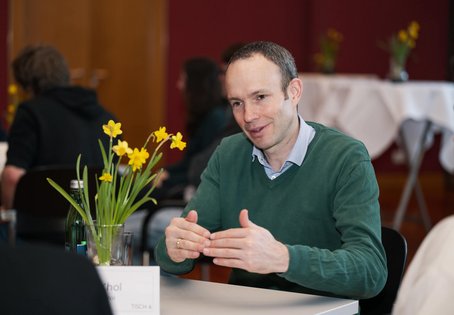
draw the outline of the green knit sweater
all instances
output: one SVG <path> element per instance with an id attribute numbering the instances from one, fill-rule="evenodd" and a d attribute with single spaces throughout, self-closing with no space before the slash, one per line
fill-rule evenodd
<path id="1" fill-rule="evenodd" d="M 301 166 L 293 165 L 273 181 L 266 176 L 263 166 L 256 160 L 251 160 L 252 145 L 241 133 L 225 139 L 215 152 L 202 176 L 202 181 L 195 196 L 187 206 L 183 216 L 191 209 L 197 210 L 199 219 L 198 223 L 213 232 L 239 226 L 239 212 L 245 208 L 249 210 L 249 217 L 252 222 L 269 230 L 276 239 L 287 245 L 290 255 L 289 270 L 281 274 L 256 274 L 237 269 L 232 271 L 229 283 L 258 287 L 360 299 L 372 297 L 380 292 L 387 279 L 386 257 L 381 241 L 381 225 L 378 198 L 378 186 L 368 153 L 363 144 L 334 130 L 315 123 L 308 123 L 315 129 L 316 133 L 308 148 L 305 158 Z M 195 262 L 188 259 L 181 263 L 172 262 L 166 253 L 165 240 L 161 239 L 156 249 L 156 259 L 161 268 L 170 273 L 181 274 L 191 271 Z"/>

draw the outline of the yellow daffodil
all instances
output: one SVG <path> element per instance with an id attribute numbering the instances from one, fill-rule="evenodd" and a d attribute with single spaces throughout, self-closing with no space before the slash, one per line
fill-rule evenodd
<path id="1" fill-rule="evenodd" d="M 183 150 L 186 146 L 186 142 L 183 142 L 182 139 L 182 134 L 179 132 L 177 132 L 177 134 L 173 136 L 172 136 L 171 140 L 172 140 L 170 147 L 171 149 L 176 148 L 180 149 L 178 150 Z"/>
<path id="2" fill-rule="evenodd" d="M 400 41 L 404 43 L 407 42 L 408 39 L 408 35 L 406 31 L 404 30 L 400 30 L 398 34 L 398 37 Z"/>
<path id="3" fill-rule="evenodd" d="M 158 143 L 165 139 L 169 136 L 167 132 L 166 131 L 166 127 L 160 127 L 159 130 L 158 130 L 154 132 L 154 136 L 156 137 L 156 142 Z"/>
<path id="4" fill-rule="evenodd" d="M 340 32 L 333 28 L 329 28 L 326 32 L 322 33 L 319 40 L 320 51 L 314 55 L 314 60 L 316 65 L 319 70 L 325 73 L 330 73 L 334 72 L 338 53 L 340 49 L 340 45 L 343 40 L 343 36 Z"/>
<path id="5" fill-rule="evenodd" d="M 419 23 L 415 22 L 417 21 L 412 21 L 409 26 L 408 28 L 408 32 L 410 36 L 414 39 L 417 39 L 418 37 L 419 30 L 420 28 Z"/>
<path id="6" fill-rule="evenodd" d="M 327 37 L 333 40 L 333 41 L 340 42 L 343 40 L 343 35 L 339 32 L 336 30 L 332 28 L 329 28 L 327 32 Z"/>
<path id="7" fill-rule="evenodd" d="M 400 75 L 405 69 L 405 65 L 408 58 L 412 49 L 416 47 L 416 40 L 418 37 L 420 26 L 416 21 L 412 21 L 407 27 L 406 29 L 402 29 L 397 32 L 390 37 L 388 45 L 382 44 L 381 46 L 390 53 L 391 57 L 390 68 L 390 76 L 392 79 L 396 76 L 396 80 L 400 80 Z"/>
<path id="8" fill-rule="evenodd" d="M 106 182 L 112 182 L 112 175 L 106 172 L 100 177 L 99 176 L 99 180 Z"/>
<path id="9" fill-rule="evenodd" d="M 136 147 L 133 152 L 130 154 L 128 154 L 129 160 L 130 158 L 129 165 L 131 165 L 134 172 L 139 169 L 141 169 L 142 165 L 147 161 L 145 160 L 149 158 L 149 154 L 145 148 L 141 148 L 140 152 Z"/>
<path id="10" fill-rule="evenodd" d="M 114 138 L 118 135 L 122 134 L 121 125 L 121 123 L 116 123 L 112 120 L 109 120 L 107 125 L 103 125 L 103 130 L 109 137 Z"/>
<path id="11" fill-rule="evenodd" d="M 14 95 L 17 94 L 18 90 L 17 86 L 14 84 L 10 84 L 8 88 L 8 92 L 10 95 Z"/>
<path id="12" fill-rule="evenodd" d="M 118 140 L 118 144 L 114 146 L 113 146 L 112 150 L 120 157 L 126 154 L 130 154 L 134 151 L 130 148 L 129 149 L 128 143 L 125 141 Z"/>
<path id="13" fill-rule="evenodd" d="M 90 231 L 95 230 L 100 227 L 114 227 L 92 236 L 96 239 L 90 246 L 96 243 L 96 258 L 92 258 L 97 265 L 111 265 L 112 248 L 111 243 L 118 230 L 116 226 L 123 225 L 131 214 L 147 202 L 154 200 L 151 195 L 156 186 L 150 184 L 160 172 L 152 170 L 159 162 L 163 154 L 160 150 L 169 140 L 171 148 L 178 148 L 182 150 L 186 147 L 186 143 L 182 141 L 182 135 L 179 131 L 176 135 L 167 132 L 165 127 L 161 127 L 148 135 L 143 147 L 131 149 L 127 141 L 118 140 L 115 146 L 112 139 L 122 133 L 120 124 L 111 120 L 102 126 L 104 132 L 110 137 L 109 150 L 105 149 L 103 142 L 99 141 L 100 148 L 103 161 L 103 169 L 102 176 L 96 175 L 96 193 L 93 201 L 89 200 L 87 166 L 83 167 L 82 179 L 77 171 L 77 180 L 83 180 L 84 184 L 81 190 L 80 200 L 76 200 L 67 194 L 65 190 L 50 178 L 46 180 L 71 203 L 82 217 L 87 226 L 91 226 Z M 151 144 L 151 138 L 155 139 L 158 144 L 154 143 L 155 147 L 149 153 L 146 148 Z M 129 159 L 128 165 L 121 164 L 121 157 L 126 155 Z M 81 154 L 76 161 L 76 170 L 80 169 Z M 95 213 L 95 218 L 91 215 Z"/>

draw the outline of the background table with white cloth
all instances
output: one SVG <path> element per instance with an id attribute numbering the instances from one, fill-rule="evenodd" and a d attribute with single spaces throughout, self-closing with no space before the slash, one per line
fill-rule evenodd
<path id="1" fill-rule="evenodd" d="M 305 121 L 315 121 L 334 128 L 362 141 L 368 150 L 372 159 L 377 158 L 395 142 L 399 144 L 407 154 L 407 159 L 410 168 L 407 180 L 393 223 L 394 228 L 399 229 L 412 191 L 415 191 L 425 225 L 430 228 L 430 221 L 417 177 L 425 149 L 431 146 L 434 133 L 442 133 L 442 141 L 439 156 L 442 167 L 449 172 L 454 173 L 454 83 L 439 81 L 412 81 L 397 83 L 381 80 L 371 75 L 337 75 L 303 74 L 299 76 L 303 82 L 303 95 L 299 105 L 299 111 Z"/>

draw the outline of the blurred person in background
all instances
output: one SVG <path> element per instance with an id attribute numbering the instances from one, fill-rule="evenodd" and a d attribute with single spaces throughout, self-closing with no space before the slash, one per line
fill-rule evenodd
<path id="1" fill-rule="evenodd" d="M 203 171 L 206 167 L 211 156 L 223 138 L 237 133 L 241 132 L 241 129 L 235 120 L 232 113 L 230 106 L 228 106 L 227 114 L 227 124 L 224 128 L 207 148 L 193 157 L 192 161 L 191 161 L 188 173 L 188 185 L 186 193 L 186 200 L 190 199 L 195 189 L 200 183 L 200 178 Z M 222 52 L 221 57 L 222 62 L 221 67 L 220 79 L 222 85 L 223 97 L 226 103 L 228 103 L 225 88 L 225 72 L 231 57 L 237 50 L 246 44 L 239 42 L 241 43 L 235 43 L 229 46 Z"/>
<path id="2" fill-rule="evenodd" d="M 187 147 L 181 160 L 174 164 L 167 166 L 159 178 L 156 188 L 153 193 L 153 197 L 157 200 L 157 205 L 151 202 L 147 203 L 142 211 L 137 211 L 126 221 L 126 228 L 130 231 L 134 231 L 135 244 L 140 244 L 142 250 L 153 248 L 168 222 L 169 217 L 174 216 L 173 212 L 165 211 L 159 215 L 158 221 L 148 223 L 151 217 L 156 220 L 156 212 L 163 200 L 170 199 L 183 200 L 186 187 L 189 183 L 189 169 L 192 159 L 207 148 L 225 128 L 228 118 L 227 114 L 230 109 L 222 93 L 222 89 L 219 66 L 211 59 L 204 57 L 196 57 L 186 60 L 183 64 L 176 88 L 181 92 L 185 106 L 186 113 L 185 136 L 187 140 Z M 152 224 L 160 226 L 151 229 L 151 235 L 145 240 L 137 240 L 143 230 Z M 133 257 L 136 262 L 140 257 Z M 164 224 L 159 223 L 162 218 Z"/>
<path id="3" fill-rule="evenodd" d="M 26 100 L 19 105 L 9 132 L 8 141 L 7 161 L 1 177 L 2 206 L 9 209 L 12 205 L 16 186 L 19 180 L 28 170 L 39 166 L 62 165 L 75 166 L 77 156 L 81 154 L 81 165 L 96 166 L 102 166 L 102 158 L 99 148 L 98 139 L 102 140 L 107 149 L 109 139 L 103 135 L 102 126 L 115 117 L 98 102 L 96 92 L 85 88 L 70 85 L 70 72 L 66 61 L 62 54 L 55 48 L 49 45 L 31 45 L 26 47 L 17 55 L 12 64 L 14 79 L 27 95 Z"/>
<path id="4" fill-rule="evenodd" d="M 112 311 L 107 293 L 95 266 L 85 257 L 54 248 L 50 246 L 33 244 L 26 244 L 16 247 L 9 246 L 0 242 L 0 267 L 2 271 L 0 290 L 0 314 L 5 315 L 23 314 L 44 315 L 112 315 Z"/>
<path id="5" fill-rule="evenodd" d="M 200 178 L 203 171 L 206 167 L 209 160 L 216 148 L 224 137 L 237 133 L 242 131 L 236 122 L 234 118 L 225 93 L 225 72 L 230 59 L 234 52 L 243 46 L 244 46 L 244 43 L 234 43 L 226 48 L 221 54 L 221 62 L 219 74 L 219 79 L 221 84 L 222 96 L 222 101 L 227 106 L 225 114 L 226 125 L 213 139 L 211 143 L 204 149 L 194 154 L 190 161 L 187 174 L 187 181 L 183 188 L 183 201 L 186 202 L 190 200 L 200 182 Z M 151 231 L 149 243 L 152 249 L 159 238 L 163 235 L 165 227 L 168 225 L 172 217 L 179 214 L 179 208 L 172 211 L 166 210 L 156 214 L 148 229 Z M 180 78 L 179 86 L 183 86 L 182 78 Z"/>
<path id="6" fill-rule="evenodd" d="M 454 295 L 454 272 L 452 267 L 454 264 L 454 215 L 450 215 L 439 222 L 433 227 L 424 239 L 408 267 L 401 283 L 392 313 L 398 315 L 450 314 L 453 313 L 452 299 Z"/>
<path id="7" fill-rule="evenodd" d="M 228 105 L 223 97 L 220 76 L 220 70 L 217 64 L 209 58 L 201 57 L 188 59 L 184 62 L 177 85 L 182 94 L 186 108 L 186 132 L 188 145 L 182 159 L 178 163 L 167 166 L 160 178 L 161 184 L 156 194 L 157 199 L 169 198 L 177 196 L 181 198 L 185 187 L 188 185 L 188 173 L 190 164 L 193 157 L 208 147 L 224 129 L 227 123 L 227 115 Z"/>

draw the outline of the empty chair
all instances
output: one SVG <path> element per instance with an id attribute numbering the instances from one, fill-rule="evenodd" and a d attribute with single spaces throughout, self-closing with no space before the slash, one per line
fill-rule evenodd
<path id="1" fill-rule="evenodd" d="M 387 227 L 382 227 L 382 241 L 387 257 L 388 277 L 385 286 L 379 294 L 373 298 L 361 300 L 359 302 L 362 315 L 377 314 L 390 314 L 392 310 L 397 294 L 401 281 L 406 261 L 407 253 L 407 244 L 406 240 L 402 234 L 395 230 Z"/>

